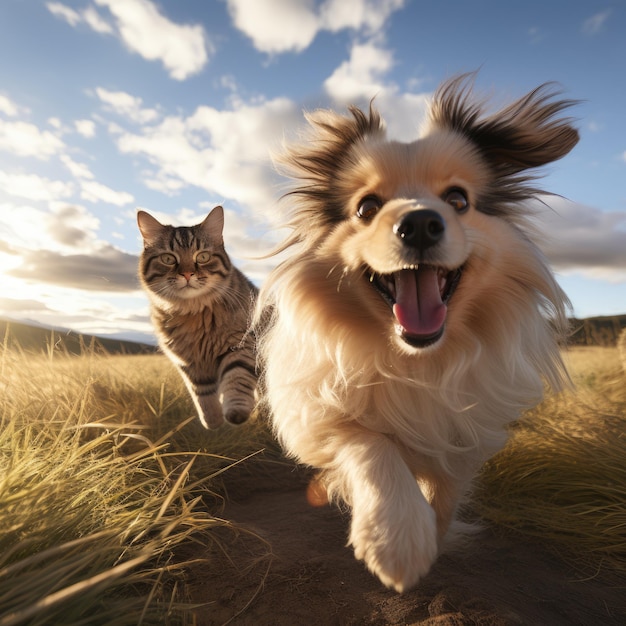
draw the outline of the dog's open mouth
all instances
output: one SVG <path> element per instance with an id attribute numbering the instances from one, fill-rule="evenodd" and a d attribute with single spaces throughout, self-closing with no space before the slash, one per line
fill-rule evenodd
<path id="1" fill-rule="evenodd" d="M 422 264 L 410 266 L 390 274 L 379 274 L 369 270 L 369 282 L 375 287 L 392 309 L 396 322 L 396 332 L 411 346 L 422 348 L 437 342 L 443 334 L 447 312 L 447 304 L 460 281 L 462 268 L 451 270 Z"/>

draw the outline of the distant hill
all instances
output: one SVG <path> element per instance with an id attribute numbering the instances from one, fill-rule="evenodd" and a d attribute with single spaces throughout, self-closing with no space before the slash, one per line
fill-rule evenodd
<path id="1" fill-rule="evenodd" d="M 93 351 L 111 354 L 134 354 L 153 353 L 157 351 L 157 346 L 141 343 L 83 334 L 68 330 L 47 328 L 13 321 L 0 319 L 0 342 L 11 347 L 17 346 L 27 351 L 47 352 L 52 349 L 75 355 L 79 355 L 89 351 Z"/>
<path id="2" fill-rule="evenodd" d="M 595 317 L 583 319 L 571 319 L 572 334 L 569 340 L 569 345 L 586 345 L 615 346 L 619 335 L 622 329 L 626 328 L 626 314 L 622 315 Z"/>
<path id="3" fill-rule="evenodd" d="M 0 342 L 11 346 L 18 346 L 25 350 L 47 352 L 52 349 L 71 354 L 80 355 L 87 351 L 93 351 L 111 354 L 145 354 L 158 352 L 156 345 L 84 334 L 62 329 L 47 328 L 9 320 L 0 320 Z M 596 317 L 581 319 L 574 318 L 570 320 L 572 332 L 568 344 L 573 345 L 615 346 L 621 330 L 626 328 L 626 314 L 613 316 Z"/>

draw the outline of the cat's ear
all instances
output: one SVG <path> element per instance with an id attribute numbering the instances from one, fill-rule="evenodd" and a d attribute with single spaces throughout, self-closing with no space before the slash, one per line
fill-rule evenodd
<path id="1" fill-rule="evenodd" d="M 137 212 L 137 223 L 145 243 L 148 244 L 156 240 L 162 233 L 165 227 L 158 220 L 148 213 L 142 210 Z"/>
<path id="2" fill-rule="evenodd" d="M 219 244 L 223 243 L 224 212 L 223 207 L 219 205 L 213 209 L 201 224 L 201 228 L 208 233 L 212 240 Z"/>

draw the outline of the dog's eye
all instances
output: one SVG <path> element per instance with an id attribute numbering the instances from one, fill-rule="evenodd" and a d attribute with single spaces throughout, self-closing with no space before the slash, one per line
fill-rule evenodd
<path id="1" fill-rule="evenodd" d="M 442 199 L 453 207 L 457 213 L 463 214 L 469 209 L 470 205 L 465 191 L 459 188 L 454 187 L 446 191 L 442 198 Z"/>
<path id="2" fill-rule="evenodd" d="M 379 198 L 375 196 L 367 196 L 361 200 L 357 212 L 357 217 L 367 220 L 372 219 L 376 214 L 382 205 L 382 204 Z"/>

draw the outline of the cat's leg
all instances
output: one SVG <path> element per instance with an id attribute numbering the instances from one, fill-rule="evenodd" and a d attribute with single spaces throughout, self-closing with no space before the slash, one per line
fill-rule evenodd
<path id="1" fill-rule="evenodd" d="M 256 404 L 256 391 L 257 379 L 253 362 L 247 358 L 236 358 L 237 353 L 233 353 L 233 358 L 223 362 L 220 374 L 219 393 L 222 404 L 223 415 L 230 424 L 241 424 L 249 418 Z"/>
<path id="2" fill-rule="evenodd" d="M 221 406 L 218 395 L 218 386 L 214 379 L 199 379 L 190 369 L 183 366 L 180 370 L 195 406 L 202 424 L 206 428 L 215 429 L 222 425 L 224 420 Z"/>
<path id="3" fill-rule="evenodd" d="M 194 396 L 193 396 L 200 419 L 202 423 L 206 428 L 215 429 L 221 426 L 224 421 L 221 404 L 216 393 L 200 393 Z"/>

